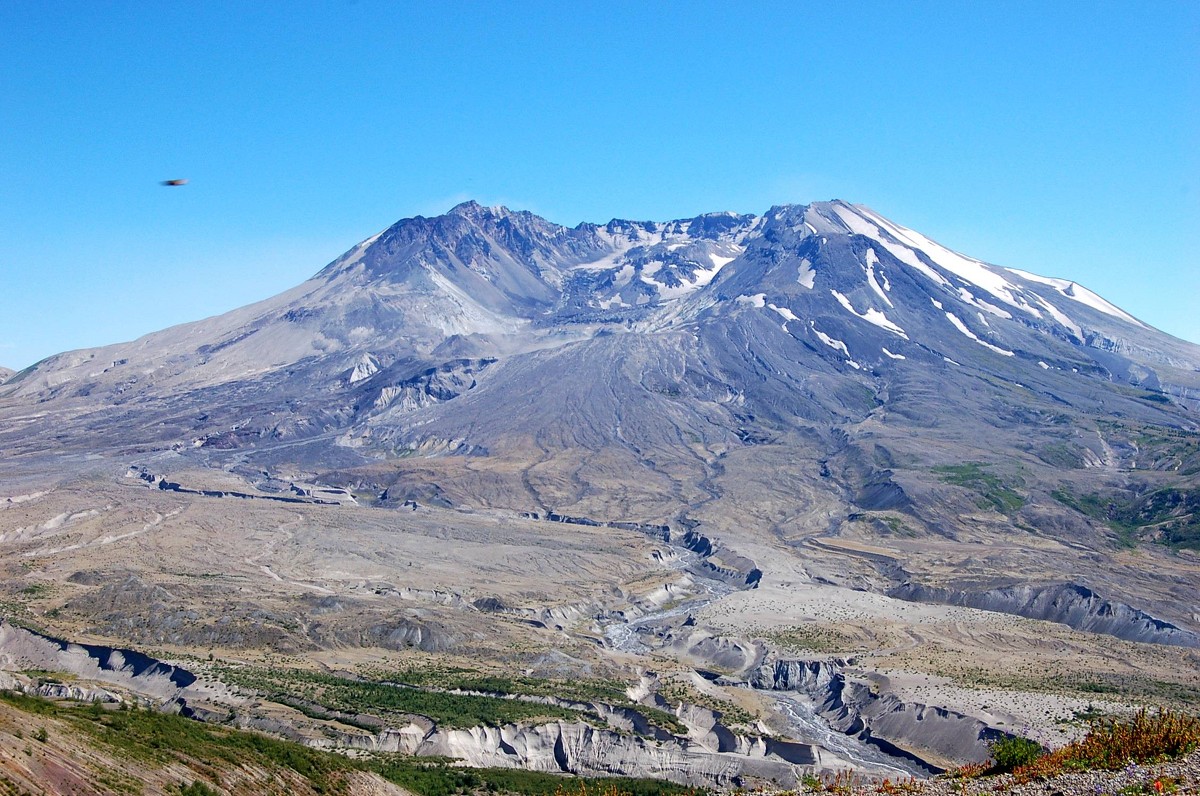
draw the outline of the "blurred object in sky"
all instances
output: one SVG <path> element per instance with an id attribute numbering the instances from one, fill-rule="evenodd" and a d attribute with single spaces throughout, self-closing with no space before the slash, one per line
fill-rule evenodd
<path id="1" fill-rule="evenodd" d="M 176 187 L 186 185 L 189 181 L 186 179 L 169 179 L 171 180 L 166 180 L 161 183 L 164 186 Z"/>

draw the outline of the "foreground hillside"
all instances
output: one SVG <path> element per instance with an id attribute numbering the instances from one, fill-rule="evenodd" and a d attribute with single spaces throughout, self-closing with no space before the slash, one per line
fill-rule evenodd
<path id="1" fill-rule="evenodd" d="M 409 793 L 375 774 L 355 770 L 344 761 L 271 738 L 213 728 L 172 715 L 163 715 L 142 710 L 119 710 L 44 700 L 0 691 L 0 794 L 7 796 L 89 794 L 216 794 L 315 794 L 340 792 L 378 796 L 404 796 Z"/>
<path id="2" fill-rule="evenodd" d="M 391 754 L 352 759 L 254 733 L 207 725 L 196 721 L 135 707 L 53 701 L 0 690 L 0 794 L 7 796 L 87 794 L 176 794 L 187 796 L 222 794 L 345 794 L 349 796 L 432 796 L 475 793 L 622 796 L 697 793 L 664 783 L 626 780 L 583 780 L 512 771 L 450 768 L 435 760 L 423 765 Z M 1133 761 L 1115 770 L 1096 769 L 1054 773 L 1052 768 L 1037 774 L 957 774 L 929 781 L 869 779 L 849 773 L 806 780 L 796 792 L 850 794 L 992 794 L 1085 796 L 1200 792 L 1200 749 L 1171 760 Z"/>

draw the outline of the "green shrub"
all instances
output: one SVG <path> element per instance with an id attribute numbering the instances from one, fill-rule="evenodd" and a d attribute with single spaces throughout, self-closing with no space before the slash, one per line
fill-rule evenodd
<path id="1" fill-rule="evenodd" d="M 201 781 L 196 781 L 190 784 L 179 786 L 179 792 L 180 796 L 218 796 L 218 792 Z"/>
<path id="2" fill-rule="evenodd" d="M 1000 772 L 1007 772 L 1021 766 L 1027 765 L 1043 755 L 1045 751 L 1041 745 L 1027 738 L 1013 736 L 1000 739 L 990 744 L 990 751 L 995 764 L 994 769 Z"/>

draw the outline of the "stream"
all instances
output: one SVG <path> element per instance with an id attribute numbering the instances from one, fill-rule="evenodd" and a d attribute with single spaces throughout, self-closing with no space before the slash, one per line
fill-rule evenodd
<path id="1" fill-rule="evenodd" d="M 878 748 L 836 730 L 813 710 L 803 694 L 793 692 L 751 689 L 768 696 L 774 703 L 779 712 L 787 721 L 789 739 L 818 746 L 875 775 L 904 778 L 910 777 L 923 778 L 928 776 L 928 771 L 912 761 L 890 755 Z M 700 593 L 695 597 L 624 622 L 616 621 L 604 627 L 603 634 L 608 648 L 628 653 L 648 654 L 652 651 L 639 639 L 639 629 L 692 613 L 738 589 L 721 581 L 701 576 L 690 566 L 700 561 L 699 556 L 690 552 L 675 563 L 675 568 L 690 571 Z"/>
<path id="2" fill-rule="evenodd" d="M 891 777 L 906 777 L 926 778 L 930 773 L 920 766 L 908 760 L 890 755 L 877 748 L 834 729 L 822 718 L 817 715 L 801 695 L 787 692 L 770 692 L 780 712 L 788 719 L 789 736 L 795 740 L 816 745 L 828 750 L 862 768 Z"/>

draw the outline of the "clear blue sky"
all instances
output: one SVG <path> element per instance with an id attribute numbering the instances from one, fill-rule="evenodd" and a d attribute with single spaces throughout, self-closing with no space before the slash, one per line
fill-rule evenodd
<path id="1" fill-rule="evenodd" d="M 300 282 L 353 244 L 405 216 L 438 214 L 465 197 L 532 210 L 565 224 L 621 217 L 664 219 L 723 209 L 760 213 L 773 204 L 837 198 L 863 203 L 960 251 L 997 263 L 1077 280 L 1154 325 L 1196 342 L 1200 335 L 1200 2 L 678 2 L 674 3 L 64 2 L 5 0 L 0 9 L 0 364 L 19 368 L 60 350 L 111 343 L 264 298 Z M 189 178 L 185 188 L 163 188 L 159 180 Z"/>

